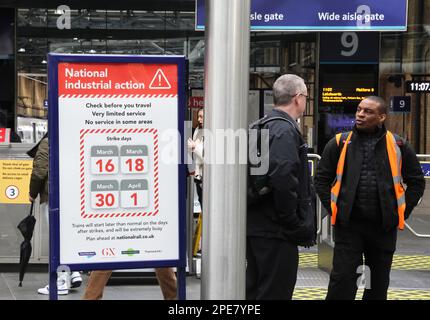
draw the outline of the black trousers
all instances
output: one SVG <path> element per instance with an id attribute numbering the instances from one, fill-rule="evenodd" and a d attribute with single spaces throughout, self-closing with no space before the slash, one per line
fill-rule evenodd
<path id="1" fill-rule="evenodd" d="M 246 300 L 291 300 L 296 282 L 298 266 L 298 250 L 297 246 L 288 241 L 273 238 L 251 237 L 247 237 L 247 257 L 246 280 Z"/>
<path id="2" fill-rule="evenodd" d="M 363 296 L 363 300 L 386 300 L 390 279 L 390 272 L 397 239 L 397 230 L 393 230 L 387 233 L 372 225 L 351 223 L 349 227 L 343 226 L 335 226 L 335 244 L 333 262 L 333 268 L 330 275 L 330 280 L 326 300 L 355 300 L 357 289 L 357 282 L 360 277 L 360 284 L 365 284 L 365 288 Z M 365 282 L 361 277 L 364 272 L 365 278 Z M 365 267 L 363 268 L 363 254 Z"/>

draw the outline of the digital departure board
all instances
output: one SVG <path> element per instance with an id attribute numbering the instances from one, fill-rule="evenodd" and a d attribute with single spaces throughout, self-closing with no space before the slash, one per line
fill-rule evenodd
<path id="1" fill-rule="evenodd" d="M 366 96 L 373 95 L 375 91 L 375 88 L 357 87 L 347 88 L 350 90 L 345 90 L 345 88 L 341 88 L 325 87 L 322 88 L 322 102 L 331 104 L 336 103 L 341 103 L 350 102 L 355 100 L 360 101 Z"/>
<path id="2" fill-rule="evenodd" d="M 342 112 L 355 112 L 355 109 L 361 100 L 367 96 L 377 95 L 378 74 L 375 65 L 326 65 L 322 64 L 320 70 L 320 75 L 319 104 L 320 108 L 329 107 L 331 112 L 342 107 Z"/>

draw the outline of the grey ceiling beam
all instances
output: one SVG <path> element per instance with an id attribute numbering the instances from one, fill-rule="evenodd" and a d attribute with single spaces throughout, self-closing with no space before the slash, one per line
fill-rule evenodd
<path id="1" fill-rule="evenodd" d="M 67 5 L 72 9 L 98 9 L 121 10 L 125 10 L 129 9 L 138 10 L 169 11 L 173 10 L 176 11 L 187 11 L 191 12 L 195 11 L 195 0 L 142 0 L 138 1 L 134 0 L 109 1 L 103 0 L 44 0 L 40 0 L 36 1 L 32 0 L 2 0 L 0 3 L 0 8 L 50 8 L 54 9 L 61 5 Z"/>
<path id="2" fill-rule="evenodd" d="M 60 39 L 77 37 L 81 39 L 116 39 L 116 40 L 120 39 L 124 40 L 129 39 L 166 39 L 175 38 L 198 37 L 204 37 L 204 32 L 191 30 L 160 30 L 116 29 L 75 29 L 77 28 L 59 30 L 55 28 L 31 27 L 17 27 L 17 37 L 40 38 L 58 38 Z"/>

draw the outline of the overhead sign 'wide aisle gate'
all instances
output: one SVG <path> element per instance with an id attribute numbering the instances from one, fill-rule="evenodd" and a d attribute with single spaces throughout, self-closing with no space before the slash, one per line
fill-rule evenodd
<path id="1" fill-rule="evenodd" d="M 51 289 L 54 285 L 58 266 L 66 266 L 72 270 L 125 269 L 152 267 L 178 267 L 179 298 L 185 298 L 185 171 L 182 167 L 182 143 L 185 103 L 185 58 L 177 56 L 161 57 L 156 56 L 72 55 L 49 55 L 49 62 L 50 216 L 50 261 Z"/>
<path id="2" fill-rule="evenodd" d="M 372 31 L 406 31 L 407 27 L 407 0 L 309 0 L 300 2 L 291 0 L 280 1 L 278 0 L 252 0 L 250 16 L 251 24 L 251 31 Z M 204 30 L 205 26 L 205 0 L 196 0 L 196 30 Z"/>

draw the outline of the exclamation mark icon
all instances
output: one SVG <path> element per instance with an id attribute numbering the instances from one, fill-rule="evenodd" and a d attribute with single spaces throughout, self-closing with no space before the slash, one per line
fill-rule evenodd
<path id="1" fill-rule="evenodd" d="M 158 69 L 154 76 L 153 77 L 151 82 L 150 83 L 149 88 L 152 89 L 169 89 L 172 87 L 171 86 L 168 80 L 162 70 L 163 69 Z"/>

